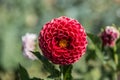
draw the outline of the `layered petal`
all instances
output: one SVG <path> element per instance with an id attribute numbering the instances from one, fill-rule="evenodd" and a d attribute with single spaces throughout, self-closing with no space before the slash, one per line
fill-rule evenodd
<path id="1" fill-rule="evenodd" d="M 39 45 L 42 51 L 44 56 L 46 57 L 51 61 L 56 64 L 65 65 L 71 64 L 78 60 L 85 52 L 86 50 L 87 42 L 85 29 L 83 27 L 77 20 L 63 16 L 58 18 L 53 19 L 49 22 L 45 24 L 40 32 L 39 37 Z"/>

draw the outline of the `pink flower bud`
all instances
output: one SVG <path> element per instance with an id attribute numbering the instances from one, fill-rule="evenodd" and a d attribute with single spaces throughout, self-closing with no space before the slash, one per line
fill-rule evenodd
<path id="1" fill-rule="evenodd" d="M 114 46 L 116 42 L 119 37 L 120 33 L 119 35 L 119 32 L 115 27 L 111 26 L 107 26 L 101 34 L 100 36 L 103 44 L 104 46 L 108 46 L 113 47 Z"/>

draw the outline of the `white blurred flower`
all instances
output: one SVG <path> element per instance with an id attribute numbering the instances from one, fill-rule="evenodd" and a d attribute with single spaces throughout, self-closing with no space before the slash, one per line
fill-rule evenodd
<path id="1" fill-rule="evenodd" d="M 22 35 L 22 43 L 23 51 L 23 55 L 29 58 L 30 59 L 34 60 L 38 58 L 30 51 L 34 51 L 35 49 L 36 42 L 35 42 L 37 38 L 37 35 L 35 34 L 30 33 L 26 33 L 23 37 Z"/>

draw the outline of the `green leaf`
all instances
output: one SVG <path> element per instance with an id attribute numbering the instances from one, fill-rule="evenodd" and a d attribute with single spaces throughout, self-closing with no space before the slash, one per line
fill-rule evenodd
<path id="1" fill-rule="evenodd" d="M 93 60 L 97 59 L 96 58 L 96 54 L 95 50 L 91 49 L 88 48 L 87 50 L 87 54 L 85 59 L 87 60 L 85 61 L 88 61 L 92 59 Z M 92 56 L 91 54 L 92 52 Z"/>
<path id="2" fill-rule="evenodd" d="M 120 37 L 116 42 L 117 45 L 120 41 Z"/>
<path id="3" fill-rule="evenodd" d="M 99 46 L 101 41 L 99 40 L 101 39 L 97 36 L 90 33 L 87 33 L 88 37 L 89 37 L 93 44 L 94 49 L 97 56 L 103 64 L 104 60 L 104 57 L 102 51 L 100 50 L 100 46 Z"/>
<path id="4" fill-rule="evenodd" d="M 115 62 L 113 60 L 109 60 L 108 63 L 115 72 L 117 69 Z"/>
<path id="5" fill-rule="evenodd" d="M 95 49 L 97 57 L 101 60 L 102 64 L 104 62 L 104 58 L 103 54 L 97 47 L 96 45 L 96 49 Z"/>
<path id="6" fill-rule="evenodd" d="M 71 65 L 62 65 L 61 64 L 60 69 L 63 74 L 63 80 L 73 80 L 72 75 L 71 76 L 73 66 Z"/>
<path id="7" fill-rule="evenodd" d="M 21 80 L 30 80 L 29 75 L 27 72 L 27 70 L 19 64 L 19 71 Z"/>
<path id="8" fill-rule="evenodd" d="M 49 62 L 47 58 L 46 58 L 38 52 L 31 52 L 42 62 L 45 69 L 46 70 L 51 74 L 47 77 L 50 78 L 56 78 L 60 76 L 60 72 L 57 70 L 53 64 Z"/>
<path id="9" fill-rule="evenodd" d="M 98 45 L 96 46 L 100 48 L 99 44 L 101 43 L 100 38 L 96 35 L 89 33 L 87 33 L 87 35 L 92 41 L 95 45 Z"/>
<path id="10" fill-rule="evenodd" d="M 56 78 L 56 79 L 60 78 L 61 75 L 59 71 L 58 70 L 53 68 L 53 70 L 52 68 L 50 72 L 51 74 L 47 77 L 49 78 L 53 78 L 51 79 Z"/>
<path id="11" fill-rule="evenodd" d="M 37 78 L 33 77 L 35 78 L 29 79 L 32 80 L 45 80 L 43 79 Z"/>
<path id="12" fill-rule="evenodd" d="M 27 71 L 24 67 L 19 64 L 19 70 L 20 76 L 20 80 L 43 80 L 44 79 L 37 78 L 33 77 L 35 78 L 30 79 L 29 75 Z"/>

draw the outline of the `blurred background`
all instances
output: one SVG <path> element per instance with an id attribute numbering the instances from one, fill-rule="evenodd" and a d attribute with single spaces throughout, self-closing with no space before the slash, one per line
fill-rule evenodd
<path id="1" fill-rule="evenodd" d="M 23 55 L 21 50 L 22 50 L 21 46 L 22 46 L 21 38 L 26 32 L 35 33 L 38 35 L 40 30 L 44 24 L 54 18 L 62 16 L 66 16 L 77 19 L 84 27 L 86 31 L 94 34 L 98 34 L 100 32 L 101 28 L 102 27 L 106 27 L 104 26 L 115 24 L 116 26 L 120 26 L 120 0 L 0 0 L 0 80 L 15 80 L 15 71 L 17 68 L 19 63 L 23 65 L 28 71 L 31 77 L 35 76 L 36 77 L 44 77 L 49 74 L 45 72 L 41 65 L 38 61 L 33 61 L 25 58 Z M 74 68 L 73 75 L 76 78 L 80 78 L 83 76 L 81 75 L 89 76 L 80 80 L 90 80 L 97 80 L 101 77 L 101 73 L 99 67 L 100 64 L 95 62 L 91 62 L 90 64 L 92 64 L 96 66 L 93 71 L 89 72 L 89 74 L 84 74 L 87 70 L 88 65 L 85 61 L 85 60 L 87 53 L 86 54 L 86 55 L 81 58 L 78 62 L 74 64 Z"/>

